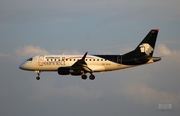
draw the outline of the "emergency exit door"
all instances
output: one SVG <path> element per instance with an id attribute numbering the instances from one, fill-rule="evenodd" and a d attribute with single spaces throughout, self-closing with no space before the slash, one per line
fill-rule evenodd
<path id="1" fill-rule="evenodd" d="M 120 54 L 117 58 L 117 62 L 119 66 L 120 65 L 122 64 L 122 56 Z"/>

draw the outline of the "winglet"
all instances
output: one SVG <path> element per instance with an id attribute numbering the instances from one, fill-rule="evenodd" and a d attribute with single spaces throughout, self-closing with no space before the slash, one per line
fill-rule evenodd
<path id="1" fill-rule="evenodd" d="M 82 58 L 81 60 L 85 60 L 86 56 L 88 53 L 87 51 Z"/>

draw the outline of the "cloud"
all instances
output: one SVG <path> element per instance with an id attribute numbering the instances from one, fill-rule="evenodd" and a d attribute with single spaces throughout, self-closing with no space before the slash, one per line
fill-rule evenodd
<path id="1" fill-rule="evenodd" d="M 172 52 L 163 44 L 159 44 L 157 48 L 158 51 L 160 55 L 167 56 L 171 55 Z"/>
<path id="2" fill-rule="evenodd" d="M 179 101 L 180 101 L 180 92 L 175 94 L 166 92 L 167 91 L 158 91 L 154 88 L 152 88 L 145 84 L 141 83 L 131 83 L 133 84 L 128 84 L 130 85 L 123 87 L 125 88 L 121 88 L 120 93 L 123 94 L 133 101 L 135 103 L 141 104 L 140 103 L 144 104 L 148 105 L 146 104 L 158 103 L 158 102 L 163 100 L 168 101 L 170 101 L 173 105 L 177 106 Z"/>
<path id="3" fill-rule="evenodd" d="M 164 44 L 159 44 L 157 47 L 156 51 L 155 49 L 155 55 L 160 56 L 165 56 L 167 57 L 162 59 L 166 59 L 168 63 L 173 63 L 168 61 L 172 61 L 175 62 L 176 60 L 176 64 L 179 64 L 180 63 L 180 59 L 177 57 L 180 57 L 180 50 L 179 49 L 173 50 L 174 49 L 170 49 Z"/>
<path id="4" fill-rule="evenodd" d="M 20 47 L 20 46 L 15 50 L 15 54 L 18 56 L 28 57 L 36 55 L 47 54 L 49 54 L 49 52 L 42 48 L 38 46 L 26 45 L 24 47 Z"/>
<path id="5" fill-rule="evenodd" d="M 14 51 L 17 56 L 30 57 L 30 56 L 41 55 L 55 54 L 59 55 L 62 54 L 60 55 L 65 54 L 67 55 L 72 54 L 83 54 L 81 53 L 77 50 L 67 50 L 69 49 L 63 50 L 57 49 L 49 51 L 48 51 L 41 47 L 37 46 L 30 45 L 26 45 L 23 47 L 20 46 L 15 49 L 15 51 Z M 7 54 L 0 54 L 0 56 L 6 56 L 9 54 L 5 55 Z"/>
<path id="6" fill-rule="evenodd" d="M 0 57 L 6 57 L 10 56 L 10 54 L 0 53 Z"/>
<path id="7" fill-rule="evenodd" d="M 0 57 L 5 58 L 9 58 L 15 61 L 21 61 L 25 58 L 27 58 L 38 55 L 47 55 L 52 54 L 61 55 L 66 54 L 64 55 L 83 54 L 85 53 L 82 53 L 77 50 L 67 50 L 69 49 L 63 50 L 57 49 L 49 51 L 48 51 L 45 49 L 39 46 L 27 45 L 24 46 L 19 46 L 16 48 L 15 49 L 12 53 L 0 53 Z"/>

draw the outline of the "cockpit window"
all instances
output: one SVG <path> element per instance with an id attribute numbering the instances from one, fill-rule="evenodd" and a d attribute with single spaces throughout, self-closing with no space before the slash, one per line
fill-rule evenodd
<path id="1" fill-rule="evenodd" d="M 34 59 L 30 58 L 26 61 L 32 61 Z"/>

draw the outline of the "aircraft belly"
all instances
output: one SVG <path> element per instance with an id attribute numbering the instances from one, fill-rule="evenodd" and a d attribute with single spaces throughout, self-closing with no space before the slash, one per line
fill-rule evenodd
<path id="1" fill-rule="evenodd" d="M 105 67 L 104 66 L 94 65 L 88 65 L 89 68 L 94 72 L 98 72 L 105 71 Z"/>
<path id="2" fill-rule="evenodd" d="M 108 71 L 119 70 L 127 68 L 130 68 L 132 66 L 122 65 L 112 64 L 114 65 L 105 66 L 105 71 Z"/>

